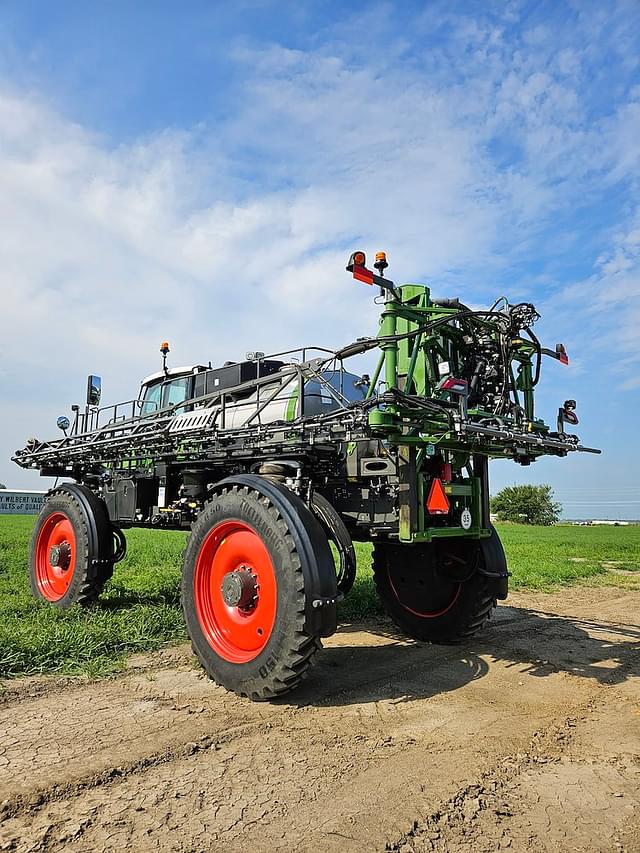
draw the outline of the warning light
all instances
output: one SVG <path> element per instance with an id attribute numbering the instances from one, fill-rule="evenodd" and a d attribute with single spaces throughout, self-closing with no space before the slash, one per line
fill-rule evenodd
<path id="1" fill-rule="evenodd" d="M 170 351 L 169 347 L 169 343 L 167 341 L 163 341 L 161 345 L 160 350 L 163 360 L 163 370 L 165 377 L 169 375 L 167 364 L 167 355 Z"/>
<path id="2" fill-rule="evenodd" d="M 379 270 L 382 274 L 383 270 L 387 268 L 388 266 L 385 252 L 377 252 L 375 256 L 375 260 L 374 267 Z"/>
<path id="3" fill-rule="evenodd" d="M 441 480 L 435 477 L 432 482 L 426 504 L 426 508 L 430 514 L 447 514 L 450 508 L 450 504 L 446 494 Z"/>
<path id="4" fill-rule="evenodd" d="M 351 273 L 354 279 L 370 285 L 377 284 L 381 289 L 381 293 L 385 292 L 395 299 L 399 299 L 399 295 L 394 286 L 393 282 L 384 278 L 384 270 L 388 265 L 386 259 L 386 255 L 383 251 L 376 254 L 375 266 L 379 273 L 375 273 L 366 267 L 366 257 L 363 251 L 357 250 L 350 255 L 346 270 Z"/>

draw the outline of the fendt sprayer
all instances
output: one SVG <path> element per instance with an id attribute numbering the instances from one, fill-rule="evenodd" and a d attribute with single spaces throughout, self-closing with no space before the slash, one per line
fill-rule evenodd
<path id="1" fill-rule="evenodd" d="M 202 666 L 220 685 L 256 700 L 275 697 L 299 685 L 322 639 L 337 630 L 336 604 L 352 589 L 357 570 L 353 540 L 372 542 L 374 585 L 389 615 L 401 631 L 416 640 L 449 643 L 466 638 L 481 628 L 507 591 L 508 573 L 505 555 L 489 513 L 488 459 L 508 457 L 525 466 L 542 455 L 564 456 L 573 451 L 597 452 L 564 430 L 577 422 L 574 400 L 562 404 L 554 430 L 534 415 L 534 395 L 544 355 L 567 363 L 565 348 L 544 349 L 531 328 L 539 316 L 531 303 L 510 304 L 502 297 L 488 310 L 471 309 L 456 299 L 432 299 L 429 287 L 410 284 L 397 287 L 385 276 L 385 253 L 377 253 L 373 271 L 367 268 L 364 252 L 354 252 L 347 267 L 355 279 L 380 288 L 382 307 L 379 332 L 336 350 L 310 348 L 274 354 L 249 353 L 244 361 L 179 369 L 167 368 L 168 343 L 162 344 L 163 369 L 143 381 L 137 400 L 100 408 L 100 377 L 89 376 L 86 407 L 72 406 L 73 418 L 58 418 L 64 437 L 50 441 L 31 440 L 13 458 L 21 467 L 39 469 L 43 476 L 69 479 L 50 490 L 31 542 L 30 575 L 33 594 L 60 608 L 94 603 L 127 548 L 123 530 L 132 527 L 190 529 L 183 565 L 181 599 L 188 633 Z M 344 368 L 348 359 L 377 349 L 381 352 L 373 375 L 357 375 Z"/>

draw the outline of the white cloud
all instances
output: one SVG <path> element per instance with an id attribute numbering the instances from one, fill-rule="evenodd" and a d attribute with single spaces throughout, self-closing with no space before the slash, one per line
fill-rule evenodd
<path id="1" fill-rule="evenodd" d="M 324 75 L 327 89 L 312 109 L 295 110 L 285 121 L 309 134 L 342 102 L 345 111 L 333 130 L 326 126 L 312 142 L 324 151 L 317 168 L 327 167 L 327 177 L 287 189 L 261 191 L 237 200 L 227 174 L 220 182 L 204 158 L 209 147 L 198 134 L 165 134 L 113 150 L 92 134 L 58 116 L 41 103 L 5 89 L 0 104 L 0 213 L 4 226 L 0 234 L 3 349 L 0 377 L 5 412 L 2 478 L 19 480 L 5 458 L 29 433 L 48 434 L 55 415 L 81 394 L 85 373 L 103 372 L 107 400 L 133 396 L 138 379 L 156 366 L 159 340 L 169 337 L 178 362 L 227 359 L 252 348 L 275 349 L 309 343 L 338 345 L 376 328 L 369 292 L 354 284 L 344 271 L 345 256 L 356 246 L 388 248 L 397 267 L 418 271 L 426 265 L 435 274 L 489 252 L 499 208 L 477 196 L 485 183 L 470 141 L 450 123 L 448 112 L 432 104 L 429 131 L 422 130 L 416 93 L 402 96 L 392 127 L 372 135 L 358 133 L 340 90 L 332 95 L 333 75 L 354 76 L 329 64 Z M 283 111 L 292 92 L 281 93 L 274 82 L 263 116 L 252 116 L 258 133 L 283 97 Z M 378 93 L 374 78 L 368 76 L 361 106 L 370 119 Z M 299 139 L 291 142 L 292 169 L 306 161 Z M 347 78 L 347 95 L 364 81 Z M 341 137 L 331 150 L 332 132 Z M 21 404 L 38 398 L 39 406 Z"/>
<path id="2" fill-rule="evenodd" d="M 436 281 L 439 294 L 447 290 L 477 302 L 494 299 L 509 265 L 531 256 L 554 216 L 572 209 L 585 193 L 597 193 L 598 182 L 625 181 L 637 164 L 636 103 L 627 97 L 615 114 L 589 123 L 584 95 L 585 53 L 575 45 L 555 44 L 553 33 L 534 27 L 528 40 L 514 46 L 507 38 L 508 9 L 498 22 L 445 16 L 450 43 L 405 57 L 407 38 L 393 38 L 379 55 L 351 40 L 327 42 L 316 51 L 242 48 L 233 55 L 247 83 L 235 113 L 223 124 L 162 133 L 117 147 L 57 114 L 42 101 L 6 87 L 0 94 L 0 282 L 3 358 L 0 362 L 5 437 L 1 437 L 0 479 L 18 482 L 20 475 L 5 458 L 29 433 L 50 433 L 55 415 L 81 394 L 85 373 L 102 372 L 107 400 L 132 396 L 139 378 L 156 367 L 159 340 L 170 339 L 175 363 L 237 358 L 247 349 L 273 350 L 300 344 L 339 344 L 376 328 L 369 290 L 353 283 L 342 268 L 352 248 L 389 251 L 392 278 Z M 630 227 L 601 262 L 594 279 L 578 287 L 610 291 L 612 301 L 634 297 L 638 261 Z M 366 21 L 372 35 L 388 26 L 389 12 L 380 6 Z M 635 350 L 630 319 L 620 337 L 619 358 L 629 358 Z M 426 12 L 412 37 L 443 23 Z M 535 280 L 548 286 L 550 275 L 542 270 Z M 610 310 L 603 296 L 598 311 Z"/>
<path id="3" fill-rule="evenodd" d="M 557 314 L 579 342 L 588 342 L 588 354 L 593 365 L 598 366 L 610 377 L 610 390 L 618 386 L 630 391 L 640 386 L 638 375 L 640 368 L 640 245 L 640 208 L 629 219 L 624 230 L 611 233 L 609 248 L 597 258 L 592 275 L 559 291 L 547 301 L 548 312 Z"/>

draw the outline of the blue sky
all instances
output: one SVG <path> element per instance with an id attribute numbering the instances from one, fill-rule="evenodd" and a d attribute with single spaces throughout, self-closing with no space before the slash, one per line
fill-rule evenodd
<path id="1" fill-rule="evenodd" d="M 174 364 L 236 358 L 249 349 L 273 350 L 304 343 L 338 345 L 376 328 L 368 289 L 354 286 L 343 271 L 345 257 L 353 248 L 387 249 L 395 281 L 426 281 L 438 295 L 457 295 L 473 304 L 491 303 L 499 294 L 535 302 L 543 316 L 537 332 L 550 345 L 563 340 L 572 360 L 568 369 L 549 361 L 539 393 L 539 412 L 552 422 L 559 401 L 576 397 L 583 442 L 604 448 L 604 456 L 544 460 L 525 470 L 505 461 L 492 464 L 493 489 L 515 482 L 551 482 L 569 517 L 640 517 L 640 464 L 635 446 L 640 392 L 640 9 L 638 2 L 366 3 L 80 3 L 0 3 L 0 285 L 3 358 L 0 362 L 0 481 L 37 489 L 39 477 L 18 470 L 7 458 L 30 435 L 55 435 L 55 417 L 81 396 L 87 372 L 102 373 L 107 401 L 135 397 L 138 379 L 158 368 L 158 342 L 170 339 Z"/>

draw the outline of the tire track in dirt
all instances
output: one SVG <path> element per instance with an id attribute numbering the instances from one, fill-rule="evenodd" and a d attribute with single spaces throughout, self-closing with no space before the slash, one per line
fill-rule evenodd
<path id="1" fill-rule="evenodd" d="M 363 631 L 346 631 L 331 640 L 312 683 L 278 705 L 255 705 L 224 693 L 186 666 L 144 671 L 7 704 L 0 712 L 0 733 L 13 716 L 26 721 L 5 756 L 2 785 L 9 801 L 0 817 L 0 848 L 19 851 L 162 850 L 245 850 L 248 839 L 255 850 L 380 850 L 388 845 L 402 851 L 471 849 L 465 836 L 455 837 L 457 809 L 471 813 L 476 803 L 503 797 L 503 784 L 521 784 L 544 750 L 556 757 L 545 738 L 549 732 L 588 726 L 597 708 L 608 730 L 608 709 L 614 696 L 621 710 L 638 700 L 638 631 L 617 623 L 636 611 L 639 595 L 609 601 L 607 609 L 576 598 L 573 604 L 581 619 L 564 619 L 560 613 L 571 601 L 528 596 L 546 615 L 533 609 L 502 608 L 497 627 L 462 647 L 417 646 Z M 638 738 L 632 732 L 623 750 L 618 732 L 615 749 L 594 759 L 599 773 L 613 761 L 622 780 L 631 781 Z M 534 794 L 523 786 L 520 796 L 532 819 L 527 826 L 509 825 L 510 837 L 523 839 L 525 831 L 541 832 Z M 450 814 L 450 837 L 440 834 L 449 846 L 433 847 L 433 815 Z M 94 703 L 95 716 L 77 714 L 81 696 Z M 595 779 L 583 773 L 581 785 L 597 789 Z M 478 827 L 491 810 L 479 808 Z M 583 761 L 579 749 L 571 761 Z M 469 789 L 482 784 L 487 793 Z"/>
<path id="2" fill-rule="evenodd" d="M 5 801 L 5 814 L 13 814 L 65 795 L 180 757 L 186 751 L 195 752 L 201 739 L 228 739 L 236 728 L 260 727 L 272 717 L 295 713 L 296 706 L 260 704 L 248 704 L 218 687 L 190 665 L 131 673 L 123 677 L 79 686 L 63 681 L 62 692 L 68 701 L 61 703 L 61 694 L 52 691 L 17 706 L 13 702 L 0 709 L 0 731 L 4 732 L 0 752 L 0 801 Z M 398 660 L 395 677 L 429 665 L 432 689 L 436 692 L 477 677 L 484 671 L 480 661 L 460 661 L 458 648 L 445 648 L 434 654 L 434 647 L 413 644 L 387 636 L 377 637 L 372 654 L 369 634 L 360 632 L 345 635 L 340 647 L 344 659 L 339 667 L 329 659 L 324 668 L 330 668 L 329 687 L 315 704 L 330 704 L 344 692 L 347 698 L 352 687 L 351 671 L 356 660 L 369 671 L 359 677 L 358 688 L 362 699 L 379 693 L 379 683 L 388 678 L 384 659 L 382 669 L 372 657 L 381 655 Z M 312 703 L 314 688 L 304 689 L 295 696 L 299 707 Z M 91 750 L 90 770 L 87 774 L 87 747 Z M 449 670 L 444 681 L 437 676 L 442 669 Z M 23 744 L 29 737 L 34 744 L 26 751 Z M 315 681 L 322 683 L 327 676 L 322 672 Z"/>
<path id="3" fill-rule="evenodd" d="M 616 728 L 605 733 L 604 754 L 597 744 L 603 740 L 602 728 L 593 724 L 603 715 L 610 717 L 609 699 L 601 689 L 593 701 L 570 717 L 536 733 L 527 750 L 506 759 L 460 790 L 441 807 L 415 823 L 412 830 L 386 849 L 403 853 L 453 853 L 466 849 L 486 853 L 504 849 L 547 851 L 637 851 L 640 838 L 640 723 L 636 708 L 629 701 L 616 704 Z"/>
<path id="4" fill-rule="evenodd" d="M 322 709 L 307 707 L 297 719 L 285 718 L 256 730 L 240 732 L 225 744 L 119 780 L 109 788 L 84 791 L 80 796 L 49 803 L 24 818 L 20 849 L 140 849 L 150 846 L 178 850 L 206 849 L 213 840 L 229 850 L 244 848 L 247 827 L 261 822 L 260 849 L 287 849 L 293 833 L 301 849 L 344 849 L 344 808 L 354 812 L 351 822 L 358 828 L 353 843 L 372 845 L 380 836 L 396 832 L 415 814 L 416 798 L 422 801 L 424 780 L 406 780 L 406 767 L 426 767 L 437 754 L 439 775 L 451 780 L 463 780 L 469 763 L 511 754 L 542 720 L 550 722 L 566 702 L 567 690 L 557 685 L 555 701 L 512 703 L 519 728 L 496 748 L 494 731 L 506 721 L 500 707 L 489 708 L 486 700 L 480 709 L 471 701 L 450 709 L 440 700 L 426 724 L 420 702 L 393 708 L 385 701 L 375 714 L 362 714 L 360 708 L 343 706 L 341 716 L 327 720 Z M 165 830 L 173 828 L 183 833 L 188 826 L 187 840 L 176 839 Z M 501 679 L 490 693 L 501 693 L 506 686 Z M 9 832 L 15 823 L 9 819 L 4 825 Z"/>

